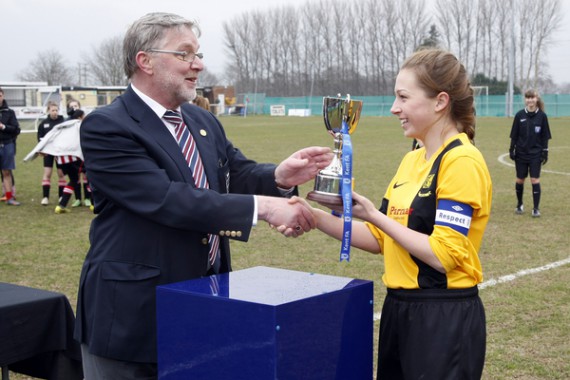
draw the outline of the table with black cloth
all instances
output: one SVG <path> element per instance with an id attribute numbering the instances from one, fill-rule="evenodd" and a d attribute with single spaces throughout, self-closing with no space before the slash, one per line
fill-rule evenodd
<path id="1" fill-rule="evenodd" d="M 80 345 L 73 338 L 74 321 L 75 319 L 73 311 L 66 296 L 60 293 L 37 289 L 0 282 L 0 365 L 2 369 L 2 378 L 6 380 L 8 376 L 8 370 L 39 378 L 54 380 L 68 380 L 83 379 Z"/>

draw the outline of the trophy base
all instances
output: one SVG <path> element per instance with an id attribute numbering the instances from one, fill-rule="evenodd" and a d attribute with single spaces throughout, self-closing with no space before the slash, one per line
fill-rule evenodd
<path id="1" fill-rule="evenodd" d="M 343 207 L 343 201 L 341 195 L 328 194 L 324 194 L 316 191 L 312 191 L 308 193 L 306 198 L 311 201 L 313 201 L 331 209 L 337 209 Z"/>

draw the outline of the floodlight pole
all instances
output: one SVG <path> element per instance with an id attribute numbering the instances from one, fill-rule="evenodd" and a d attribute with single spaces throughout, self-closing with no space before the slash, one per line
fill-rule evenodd
<path id="1" fill-rule="evenodd" d="M 508 80 L 507 108 L 507 116 L 512 117 L 513 115 L 514 91 L 514 82 L 515 60 L 515 40 L 514 19 L 511 22 L 511 28 L 510 32 L 511 36 L 511 41 L 509 51 L 509 57 Z M 514 8 L 513 0 L 510 0 L 510 5 L 511 9 L 515 9 Z"/>

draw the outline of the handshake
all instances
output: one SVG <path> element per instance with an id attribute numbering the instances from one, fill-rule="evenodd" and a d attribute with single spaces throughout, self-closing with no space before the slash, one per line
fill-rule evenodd
<path id="1" fill-rule="evenodd" d="M 298 237 L 316 227 L 316 219 L 311 208 L 308 203 L 298 200 L 294 201 L 286 198 L 263 196 L 257 196 L 258 208 L 258 218 L 266 221 L 287 237 Z M 332 160 L 333 154 L 329 147 L 308 147 L 294 153 L 278 165 L 275 170 L 275 181 L 280 188 L 289 189 L 307 182 L 315 178 L 319 171 L 328 166 Z"/>
<path id="2" fill-rule="evenodd" d="M 317 223 L 313 208 L 305 201 L 300 198 L 296 197 L 292 199 L 271 197 L 264 197 L 258 197 L 258 215 L 259 219 L 264 220 L 273 228 L 287 237 L 298 237 L 311 230 L 317 227 Z"/>

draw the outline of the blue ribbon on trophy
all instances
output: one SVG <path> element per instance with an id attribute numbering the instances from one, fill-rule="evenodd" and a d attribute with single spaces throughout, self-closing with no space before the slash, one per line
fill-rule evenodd
<path id="1" fill-rule="evenodd" d="M 343 217 L 343 234 L 341 244 L 340 261 L 350 261 L 350 252 L 352 228 L 352 150 L 351 135 L 358 123 L 362 107 L 362 101 L 351 100 L 349 95 L 345 98 L 340 98 L 340 94 L 336 97 L 323 97 L 323 115 L 327 130 L 334 138 L 334 156 L 332 162 L 318 173 L 315 180 L 314 190 L 307 195 L 307 199 L 311 200 L 334 210 L 342 207 L 343 214 L 339 217 Z"/>
<path id="2" fill-rule="evenodd" d="M 343 140 L 342 149 L 342 185 L 341 192 L 343 203 L 343 234 L 340 255 L 340 261 L 350 261 L 350 253 L 352 229 L 352 145 L 350 135 L 348 132 L 348 124 L 343 119 L 342 124 L 342 136 Z"/>

